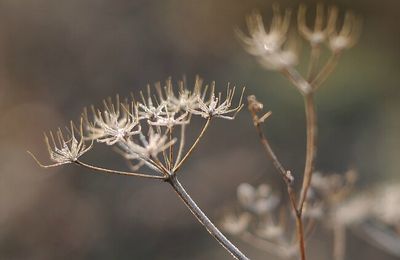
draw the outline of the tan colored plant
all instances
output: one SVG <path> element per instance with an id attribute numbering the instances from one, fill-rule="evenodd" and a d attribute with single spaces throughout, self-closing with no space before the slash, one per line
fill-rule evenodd
<path id="1" fill-rule="evenodd" d="M 340 57 L 345 50 L 351 48 L 357 41 L 361 28 L 361 19 L 350 11 L 346 13 L 340 29 L 338 29 L 338 9 L 334 7 L 325 8 L 322 4 L 317 4 L 314 24 L 310 27 L 307 22 L 305 5 L 300 5 L 297 14 L 297 31 L 308 43 L 311 49 L 307 74 L 303 75 L 295 68 L 299 61 L 297 41 L 289 36 L 291 15 L 289 8 L 282 14 L 277 5 L 273 6 L 273 16 L 269 28 L 265 28 L 261 15 L 256 11 L 250 14 L 246 20 L 249 34 L 247 35 L 240 30 L 236 30 L 238 37 L 248 52 L 254 56 L 265 69 L 279 72 L 288 79 L 303 97 L 305 107 L 307 140 L 306 147 L 305 165 L 300 192 L 295 190 L 294 182 L 300 179 L 300 175 L 294 174 L 284 167 L 273 150 L 261 126 L 270 115 L 270 111 L 262 115 L 263 104 L 256 100 L 255 96 L 248 96 L 248 108 L 252 116 L 254 127 L 267 154 L 282 177 L 286 186 L 292 211 L 295 218 L 295 222 L 298 252 L 302 260 L 306 260 L 306 234 L 311 218 L 306 216 L 310 212 L 313 205 L 309 199 L 314 169 L 315 159 L 317 152 L 317 119 L 314 98 L 315 93 L 333 71 Z M 289 243 L 283 242 L 281 251 L 273 242 L 269 247 L 276 251 L 283 252 L 281 256 L 291 257 L 296 250 L 293 250 Z M 325 64 L 321 66 L 321 53 L 324 49 L 324 45 L 331 54 Z M 278 224 L 271 222 L 274 231 L 268 230 L 268 234 L 284 234 L 283 230 L 277 231 Z M 245 218 L 243 216 L 238 219 L 242 226 Z M 337 253 L 336 259 L 342 259 L 342 253 Z M 239 198 L 244 195 L 239 191 Z M 274 238 L 282 242 L 282 238 Z"/>
<path id="2" fill-rule="evenodd" d="M 235 89 L 228 86 L 225 97 L 222 93 L 216 93 L 214 82 L 210 86 L 203 86 L 201 78 L 196 78 L 193 89 L 188 89 L 183 82 L 179 82 L 179 91 L 175 93 L 171 80 L 167 80 L 164 87 L 157 83 L 155 87 L 156 91 L 154 96 L 149 85 L 146 94 L 140 92 L 141 100 L 137 102 L 134 98 L 129 102 L 125 100 L 121 101 L 117 95 L 115 102 L 110 99 L 105 100 L 103 109 L 91 107 L 91 114 L 86 108 L 83 114 L 78 127 L 71 123 L 65 134 L 60 128 L 54 133 L 45 134 L 45 140 L 52 164 L 44 165 L 30 152 L 32 156 L 41 167 L 48 168 L 69 164 L 75 164 L 101 173 L 133 176 L 160 180 L 169 183 L 191 212 L 215 239 L 236 259 L 249 259 L 226 238 L 202 211 L 192 199 L 178 180 L 178 172 L 196 148 L 214 117 L 232 120 L 242 108 L 243 89 L 238 103 L 235 107 L 233 103 Z M 130 163 L 132 171 L 123 171 L 104 168 L 87 163 L 81 159 L 92 147 L 95 143 L 103 143 L 110 147 L 116 148 L 121 155 Z M 197 137 L 189 147 L 185 149 L 186 136 L 185 132 L 193 116 L 200 116 L 205 122 Z M 142 166 L 146 166 L 153 170 L 151 174 L 137 172 Z"/>

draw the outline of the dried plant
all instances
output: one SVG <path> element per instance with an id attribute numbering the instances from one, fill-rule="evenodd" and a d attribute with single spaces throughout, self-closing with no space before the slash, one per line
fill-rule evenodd
<path id="1" fill-rule="evenodd" d="M 400 212 L 397 206 L 400 202 L 399 185 L 387 185 L 381 189 L 347 199 L 358 177 L 354 170 L 350 170 L 343 174 L 323 174 L 314 170 L 317 147 L 317 121 L 314 94 L 333 72 L 343 52 L 356 44 L 361 31 L 361 19 L 349 10 L 341 19 L 337 8 L 333 6 L 327 8 L 322 4 L 316 4 L 313 26 L 307 23 L 307 7 L 301 4 L 297 11 L 297 32 L 307 42 L 310 49 L 307 72 L 303 75 L 297 68 L 301 58 L 298 38 L 291 31 L 292 10 L 287 9 L 282 13 L 278 5 L 273 5 L 270 26 L 266 29 L 261 15 L 255 10 L 246 19 L 248 35 L 237 28 L 236 34 L 246 50 L 267 70 L 278 72 L 288 79 L 304 98 L 306 122 L 306 138 L 305 167 L 302 175 L 296 174 L 282 165 L 263 130 L 263 125 L 272 112 L 263 112 L 264 106 L 254 95 L 247 96 L 248 109 L 252 117 L 252 121 L 264 150 L 283 180 L 287 193 L 287 198 L 278 193 L 266 183 L 256 186 L 243 182 L 237 189 L 237 207 L 224 216 L 221 226 L 224 230 L 261 249 L 285 259 L 296 257 L 306 260 L 306 242 L 319 222 L 333 232 L 333 259 L 343 260 L 345 256 L 347 228 L 352 230 L 374 245 L 396 256 L 400 256 Z M 228 86 L 225 93 L 216 92 L 214 83 L 204 86 L 202 79 L 196 78 L 193 88 L 189 89 L 183 81 L 179 82 L 177 91 L 169 78 L 164 85 L 157 83 L 153 89 L 149 84 L 145 92 L 140 92 L 138 100 L 134 96 L 121 100 L 118 94 L 115 99 L 109 98 L 103 101 L 103 107 L 92 107 L 84 109 L 79 124 L 70 123 L 64 131 L 60 128 L 53 132 L 45 133 L 45 141 L 51 163 L 47 165 L 42 163 L 30 152 L 35 161 L 43 168 L 49 168 L 73 164 L 101 173 L 133 176 L 159 180 L 169 183 L 189 210 L 214 238 L 236 259 L 249 259 L 225 237 L 196 204 L 178 180 L 178 173 L 202 139 L 213 118 L 233 120 L 244 106 L 242 102 L 244 87 L 236 106 L 234 102 L 236 88 Z M 115 170 L 93 165 L 81 159 L 97 143 L 102 143 L 116 151 L 127 161 L 131 171 Z M 205 121 L 197 136 L 187 147 L 186 131 L 195 116 Z M 323 62 L 323 51 L 330 53 L 330 57 Z M 139 172 L 142 167 L 149 167 L 150 173 Z"/>
<path id="2" fill-rule="evenodd" d="M 75 164 L 96 171 L 109 174 L 117 174 L 141 177 L 161 180 L 170 184 L 184 203 L 198 220 L 217 241 L 236 259 L 249 259 L 230 242 L 215 226 L 190 197 L 178 180 L 178 172 L 190 156 L 209 126 L 213 118 L 234 119 L 236 115 L 243 107 L 242 99 L 244 87 L 237 105 L 233 104 L 235 92 L 235 88 L 227 87 L 226 95 L 215 92 L 215 83 L 204 87 L 201 78 L 196 78 L 193 89 L 188 89 L 183 82 L 179 82 L 179 91 L 175 93 L 171 80 L 167 80 L 164 87 L 158 82 L 155 87 L 155 94 L 148 85 L 146 93 L 140 92 L 140 102 L 133 97 L 129 102 L 127 98 L 121 102 L 118 95 L 114 102 L 111 98 L 104 101 L 103 109 L 93 107 L 84 111 L 78 127 L 72 123 L 64 134 L 60 128 L 54 134 L 50 132 L 51 145 L 46 133 L 45 140 L 51 160 L 54 164 L 45 165 L 39 162 L 34 155 L 30 153 L 40 166 L 46 168 L 60 166 L 66 164 Z M 109 147 L 115 148 L 130 164 L 132 171 L 122 171 L 104 168 L 87 163 L 80 158 L 89 151 L 95 143 L 103 143 Z M 199 116 L 205 120 L 204 124 L 197 137 L 187 150 L 185 147 L 186 139 L 185 131 L 193 116 Z M 153 171 L 149 174 L 137 172 L 142 166 L 147 166 Z"/>
<path id="3" fill-rule="evenodd" d="M 310 47 L 310 56 L 306 75 L 302 75 L 296 67 L 299 62 L 298 41 L 290 32 L 291 11 L 287 8 L 283 14 L 277 5 L 272 7 L 273 15 L 269 28 L 265 28 L 261 15 L 256 11 L 250 14 L 246 20 L 249 34 L 236 30 L 237 35 L 244 47 L 265 69 L 278 72 L 285 76 L 297 89 L 304 99 L 307 138 L 306 147 L 305 165 L 300 191 L 296 190 L 295 183 L 302 177 L 285 168 L 279 160 L 262 129 L 262 125 L 271 113 L 263 113 L 263 104 L 257 100 L 255 96 L 248 96 L 248 108 L 252 116 L 252 120 L 264 149 L 283 179 L 286 186 L 289 200 L 289 215 L 286 211 L 288 207 L 275 205 L 276 210 L 272 211 L 271 201 L 274 196 L 270 193 L 266 199 L 265 187 L 253 188 L 247 185 L 238 187 L 238 199 L 245 213 L 241 213 L 237 217 L 229 216 L 223 225 L 230 232 L 240 234 L 242 238 L 279 256 L 289 258 L 298 254 L 302 260 L 306 259 L 306 237 L 317 219 L 321 218 L 323 207 L 331 208 L 347 194 L 348 187 L 353 183 L 352 179 L 339 181 L 339 176 L 322 177 L 314 172 L 315 159 L 317 152 L 317 122 L 314 98 L 314 94 L 333 71 L 342 53 L 353 46 L 357 41 L 361 28 L 361 19 L 350 11 L 346 12 L 344 20 L 339 22 L 340 18 L 336 7 L 325 8 L 323 4 L 317 4 L 313 26 L 307 25 L 306 6 L 300 5 L 297 14 L 297 31 Z M 343 245 L 336 245 L 334 251 L 334 259 L 343 259 Z M 264 206 L 270 210 L 253 210 L 258 207 L 258 201 L 262 198 L 269 207 Z M 324 49 L 331 53 L 330 58 L 322 65 L 321 59 Z M 294 216 L 295 224 L 288 224 L 287 219 Z M 344 241 L 342 232 L 335 241 Z M 253 206 L 245 205 L 243 201 L 251 202 Z M 316 191 L 320 192 L 320 197 L 314 197 Z M 295 235 L 291 234 L 292 230 L 296 230 Z M 338 31 L 338 23 L 342 25 Z"/>

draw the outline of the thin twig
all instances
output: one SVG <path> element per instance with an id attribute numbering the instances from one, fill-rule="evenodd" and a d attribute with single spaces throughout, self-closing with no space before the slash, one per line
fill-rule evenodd
<path id="1" fill-rule="evenodd" d="M 321 70 L 310 83 L 311 86 L 314 91 L 319 88 L 322 84 L 334 70 L 338 62 L 341 55 L 341 52 L 334 52 L 328 60 L 324 66 Z"/>
<path id="2" fill-rule="evenodd" d="M 261 128 L 260 121 L 256 112 L 256 111 L 252 105 L 253 104 L 249 104 L 249 109 L 251 113 L 253 118 L 253 122 L 261 142 L 268 156 L 277 170 L 281 175 L 287 187 L 287 190 L 291 206 L 295 214 L 296 220 L 296 234 L 298 242 L 299 249 L 300 255 L 302 260 L 306 260 L 304 235 L 302 219 L 301 212 L 297 210 L 296 199 L 296 195 L 293 189 L 293 182 L 294 180 L 291 172 L 285 169 L 280 162 L 277 157 L 270 145 Z"/>
<path id="3" fill-rule="evenodd" d="M 173 166 L 173 145 L 174 144 L 170 145 L 169 150 L 169 162 L 168 166 L 169 170 L 171 170 Z M 172 137 L 173 126 L 169 128 L 169 143 L 170 141 L 171 143 L 173 135 Z"/>
<path id="4" fill-rule="evenodd" d="M 248 258 L 236 247 L 228 240 L 203 212 L 192 199 L 178 180 L 176 175 L 172 175 L 166 180 L 173 188 L 178 195 L 196 218 L 219 243 L 223 247 L 236 259 L 243 260 L 248 260 Z"/>
<path id="5" fill-rule="evenodd" d="M 200 133 L 193 144 L 192 145 L 188 151 L 179 163 L 174 167 L 172 171 L 175 172 L 177 172 L 182 165 L 190 155 L 199 142 L 202 137 L 207 129 L 211 120 L 211 117 L 208 117 Z"/>
<path id="6" fill-rule="evenodd" d="M 258 109 L 253 106 L 256 104 L 249 104 L 249 109 L 251 113 L 253 122 L 254 125 L 260 140 L 268 156 L 272 162 L 275 167 L 282 177 L 287 187 L 288 192 L 290 201 L 292 206 L 294 210 L 297 210 L 296 205 L 296 198 L 295 193 L 292 187 L 294 179 L 290 171 L 285 169 L 273 150 L 261 127 L 261 122 L 264 122 L 265 116 L 262 117 L 262 120 L 258 117 L 256 109 Z M 250 101 L 250 98 L 248 102 L 257 102 L 256 100 Z"/>
<path id="7" fill-rule="evenodd" d="M 312 82 L 314 79 L 316 75 L 316 71 L 318 67 L 320 55 L 321 53 L 321 46 L 318 44 L 313 44 L 311 47 L 311 49 L 309 65 L 307 76 L 307 80 L 308 82 Z"/>
<path id="8" fill-rule="evenodd" d="M 165 166 L 168 166 L 169 164 L 169 159 L 167 155 L 165 150 L 163 150 L 162 153 L 163 158 Z M 159 126 L 157 126 L 156 129 L 157 129 L 157 133 L 160 135 L 162 135 L 161 127 Z M 161 162 L 159 163 L 162 165 L 164 165 Z"/>
<path id="9" fill-rule="evenodd" d="M 179 147 L 178 152 L 175 163 L 173 167 L 175 168 L 180 160 L 182 156 L 183 148 L 184 150 L 185 138 L 185 134 L 186 126 L 187 125 L 183 124 L 181 126 L 181 131 Z"/>
<path id="10" fill-rule="evenodd" d="M 156 179 L 160 179 L 162 180 L 166 178 L 163 176 L 150 175 L 141 173 L 130 172 L 114 170 L 109 169 L 95 166 L 85 163 L 79 160 L 76 161 L 74 161 L 75 164 L 88 168 L 92 170 L 98 171 L 103 173 L 114 174 L 131 176 L 135 176 L 139 177 Z"/>
<path id="11" fill-rule="evenodd" d="M 299 91 L 302 95 L 306 95 L 306 94 L 311 92 L 313 90 L 312 89 L 308 81 L 307 82 L 304 78 L 295 68 L 291 67 L 288 67 L 281 71 L 283 75 L 289 79 L 292 83 Z"/>

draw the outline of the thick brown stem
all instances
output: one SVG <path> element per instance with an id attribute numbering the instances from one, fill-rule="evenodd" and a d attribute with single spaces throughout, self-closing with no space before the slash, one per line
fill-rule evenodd
<path id="1" fill-rule="evenodd" d="M 305 239 L 303 225 L 302 218 L 301 214 L 298 212 L 296 212 L 296 230 L 298 242 L 300 257 L 301 260 L 306 260 Z"/>

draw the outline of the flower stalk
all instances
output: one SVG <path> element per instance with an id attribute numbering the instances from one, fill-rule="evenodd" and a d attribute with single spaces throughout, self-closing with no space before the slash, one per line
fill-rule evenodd
<path id="1" fill-rule="evenodd" d="M 236 259 L 245 260 L 249 259 L 234 245 L 224 236 L 221 232 L 210 220 L 198 206 L 195 202 L 186 191 L 177 178 L 177 176 L 173 174 L 165 181 L 170 184 L 177 194 L 188 208 L 191 212 L 197 219 L 206 229 L 220 244 L 224 248 Z"/>
<path id="2" fill-rule="evenodd" d="M 306 5 L 300 5 L 297 15 L 297 26 L 298 32 L 310 45 L 310 54 L 307 73 L 304 77 L 296 68 L 299 55 L 296 52 L 296 48 L 289 48 L 294 45 L 288 40 L 288 30 L 290 19 L 290 11 L 286 10 L 284 20 L 278 6 L 273 6 L 273 16 L 270 28 L 266 30 L 261 16 L 258 12 L 254 12 L 246 18 L 249 36 L 237 29 L 237 35 L 247 51 L 256 58 L 259 63 L 267 70 L 277 71 L 287 78 L 303 97 L 305 109 L 306 127 L 306 148 L 303 178 L 298 200 L 296 200 L 296 192 L 293 188 L 294 177 L 282 165 L 275 154 L 261 128 L 262 123 L 269 116 L 270 112 L 259 118 L 258 113 L 262 110 L 263 104 L 257 101 L 253 95 L 248 97 L 250 113 L 261 143 L 269 158 L 282 177 L 287 188 L 290 204 L 295 217 L 297 239 L 300 258 L 306 260 L 304 212 L 307 202 L 313 174 L 317 149 L 317 118 L 314 97 L 315 93 L 331 74 L 336 66 L 343 51 L 352 47 L 359 37 L 361 25 L 361 19 L 348 10 L 339 31 L 337 27 L 338 11 L 336 7 L 330 7 L 325 10 L 324 4 L 317 4 L 314 23 L 311 27 L 307 24 Z M 324 65 L 320 66 L 322 48 L 325 43 L 332 54 Z"/>
<path id="3" fill-rule="evenodd" d="M 235 89 L 228 86 L 225 99 L 221 93 L 215 93 L 215 83 L 212 83 L 212 88 L 202 87 L 202 80 L 198 77 L 195 82 L 193 90 L 187 89 L 184 82 L 180 82 L 179 94 L 174 93 L 171 80 L 167 80 L 166 84 L 163 89 L 160 83 L 156 84 L 157 95 L 152 95 L 150 85 L 147 89 L 147 96 L 141 92 L 141 102 L 136 102 L 134 98 L 130 104 L 125 100 L 121 103 L 118 95 L 114 104 L 111 98 L 103 102 L 104 109 L 91 108 L 92 116 L 85 108 L 80 124 L 79 133 L 75 134 L 76 126 L 72 123 L 65 136 L 61 130 L 56 131 L 55 135 L 50 131 L 50 140 L 45 134 L 45 140 L 51 160 L 54 164 L 46 165 L 39 162 L 34 155 L 30 153 L 37 163 L 44 168 L 54 167 L 69 164 L 74 164 L 100 173 L 123 175 L 162 180 L 169 183 L 191 212 L 224 249 L 228 251 L 234 258 L 244 260 L 249 259 L 223 235 L 191 198 L 177 179 L 176 173 L 193 153 L 209 126 L 212 118 L 219 118 L 233 120 L 243 106 L 242 102 L 243 90 L 237 107 L 232 106 Z M 131 165 L 132 171 L 122 171 L 109 169 L 93 165 L 83 161 L 79 158 L 90 150 L 94 142 L 114 147 Z M 193 116 L 199 116 L 205 120 L 204 125 L 188 151 L 184 153 L 186 128 Z M 149 167 L 154 173 L 148 174 L 137 172 L 143 166 Z M 175 127 L 180 125 L 180 134 L 174 134 Z M 86 140 L 92 143 L 88 146 L 84 145 Z M 86 127 L 84 132 L 83 121 Z"/>

